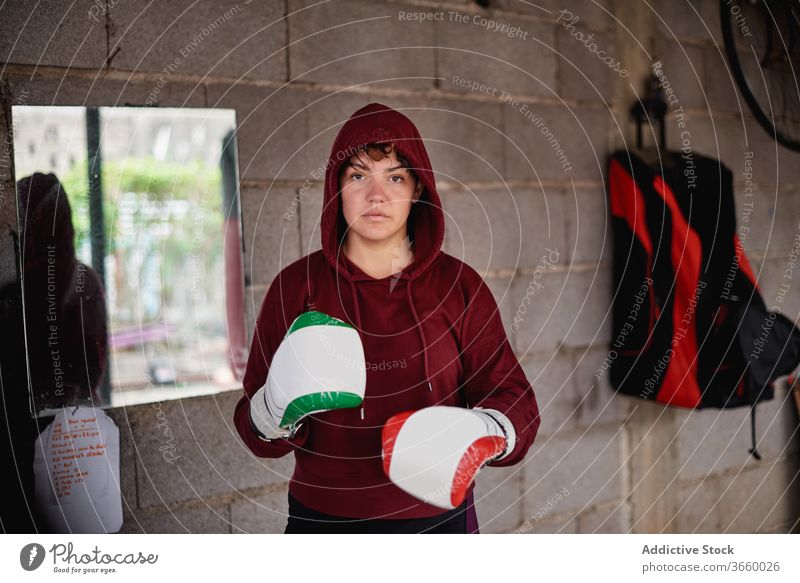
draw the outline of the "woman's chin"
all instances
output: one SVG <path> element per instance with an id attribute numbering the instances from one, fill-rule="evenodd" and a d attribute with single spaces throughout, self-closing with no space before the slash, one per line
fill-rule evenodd
<path id="1" fill-rule="evenodd" d="M 398 229 L 396 227 L 388 218 L 380 221 L 366 220 L 362 220 L 358 226 L 357 232 L 364 238 L 373 239 L 382 239 L 391 235 Z"/>
<path id="2" fill-rule="evenodd" d="M 377 243 L 388 240 L 393 236 L 394 230 L 387 225 L 380 228 L 376 227 L 370 228 L 362 228 L 355 232 L 363 240 L 373 243 Z"/>

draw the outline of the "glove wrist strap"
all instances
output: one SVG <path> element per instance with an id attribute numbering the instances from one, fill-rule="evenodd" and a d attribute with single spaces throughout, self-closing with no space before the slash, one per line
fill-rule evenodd
<path id="1" fill-rule="evenodd" d="M 266 402 L 266 385 L 261 388 L 251 397 L 250 404 L 250 422 L 258 438 L 265 441 L 270 441 L 280 438 L 289 438 L 293 437 L 298 427 L 290 429 L 283 429 L 274 424 L 273 417 Z"/>
<path id="2" fill-rule="evenodd" d="M 473 410 L 482 414 L 491 419 L 505 436 L 506 440 L 506 448 L 504 452 L 490 461 L 499 461 L 511 454 L 515 447 L 516 443 L 516 433 L 513 425 L 508 417 L 504 414 L 494 409 L 486 409 L 477 406 Z"/>

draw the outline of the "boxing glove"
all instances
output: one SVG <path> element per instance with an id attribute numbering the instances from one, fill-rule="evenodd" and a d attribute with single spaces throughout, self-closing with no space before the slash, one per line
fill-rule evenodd
<path id="1" fill-rule="evenodd" d="M 293 437 L 302 424 L 302 419 L 312 413 L 359 406 L 363 402 L 366 386 L 366 367 L 363 346 L 358 332 L 346 322 L 318 311 L 308 311 L 297 317 L 287 331 L 273 357 L 266 382 L 250 399 L 250 422 L 263 439 L 288 438 Z"/>
<path id="2" fill-rule="evenodd" d="M 449 510 L 461 505 L 479 469 L 489 461 L 502 459 L 513 450 L 516 439 L 513 425 L 505 415 L 495 410 L 478 408 L 472 409 L 444 406 L 434 406 L 415 411 L 409 411 L 392 416 L 384 426 L 382 433 L 382 459 L 384 471 L 394 484 L 424 502 Z"/>

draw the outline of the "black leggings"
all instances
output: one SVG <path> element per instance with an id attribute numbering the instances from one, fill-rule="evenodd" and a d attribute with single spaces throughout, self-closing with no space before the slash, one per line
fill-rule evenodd
<path id="1" fill-rule="evenodd" d="M 301 503 L 289 493 L 289 516 L 285 532 L 287 534 L 310 533 L 330 534 L 337 533 L 357 534 L 374 533 L 454 533 L 463 534 L 467 532 L 467 499 L 458 507 L 433 517 L 410 519 L 355 519 L 325 514 L 309 508 Z"/>

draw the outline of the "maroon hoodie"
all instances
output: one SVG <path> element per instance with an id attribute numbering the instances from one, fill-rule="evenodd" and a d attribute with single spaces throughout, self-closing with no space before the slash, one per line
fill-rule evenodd
<path id="1" fill-rule="evenodd" d="M 326 171 L 321 228 L 322 248 L 285 267 L 272 283 L 261 306 L 244 379 L 244 395 L 235 409 L 235 425 L 244 442 L 256 456 L 278 458 L 294 450 L 297 464 L 288 489 L 303 504 L 324 513 L 355 518 L 413 518 L 439 515 L 443 510 L 418 500 L 394 485 L 384 473 L 381 460 L 381 429 L 388 418 L 397 413 L 438 405 L 491 408 L 503 412 L 513 423 L 518 438 L 513 453 L 490 466 L 510 466 L 522 460 L 535 438 L 540 423 L 534 391 L 509 344 L 494 297 L 478 273 L 463 262 L 441 251 L 444 234 L 444 216 L 429 158 L 417 128 L 405 115 L 384 105 L 374 102 L 356 111 L 337 134 Z M 367 384 L 363 407 L 311 414 L 293 439 L 262 440 L 254 431 L 249 420 L 249 398 L 266 383 L 270 362 L 292 321 L 302 312 L 314 309 L 351 323 L 360 333 L 367 363 Z M 345 224 L 338 187 L 339 170 L 358 145 L 392 140 L 424 185 L 420 201 L 413 205 L 408 224 L 416 259 L 401 272 L 378 280 L 368 275 L 349 260 L 339 248 Z"/>

